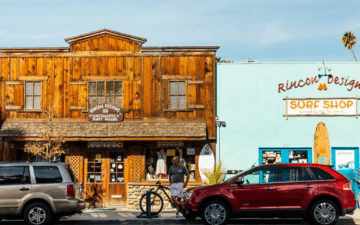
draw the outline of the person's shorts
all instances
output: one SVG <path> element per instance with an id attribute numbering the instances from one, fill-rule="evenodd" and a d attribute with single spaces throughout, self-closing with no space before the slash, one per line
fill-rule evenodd
<path id="1" fill-rule="evenodd" d="M 172 197 L 177 196 L 175 197 L 182 198 L 183 198 L 184 194 L 183 193 L 183 188 L 184 184 L 182 183 L 173 183 L 170 187 L 170 193 Z"/>

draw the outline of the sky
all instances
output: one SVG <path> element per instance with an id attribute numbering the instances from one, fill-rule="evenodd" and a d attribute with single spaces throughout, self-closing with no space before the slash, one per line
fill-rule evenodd
<path id="1" fill-rule="evenodd" d="M 342 46 L 340 38 L 348 30 L 354 31 L 355 35 L 360 34 L 360 13 L 358 1 L 306 0 L 255 0 L 251 1 L 239 0 L 186 0 L 180 1 L 158 0 L 133 0 L 129 1 L 115 0 L 98 1 L 84 0 L 0 0 L 0 47 L 68 47 L 64 38 L 106 28 L 148 39 L 144 46 L 221 46 L 216 55 L 223 59 L 238 62 L 242 62 L 250 58 L 258 62 L 293 62 L 354 61 L 351 51 Z M 360 53 L 360 46 L 355 46 L 353 51 Z"/>

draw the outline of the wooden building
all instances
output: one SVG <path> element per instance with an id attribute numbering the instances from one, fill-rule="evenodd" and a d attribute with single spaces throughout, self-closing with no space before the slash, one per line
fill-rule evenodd
<path id="1" fill-rule="evenodd" d="M 51 117 L 54 125 L 51 129 L 66 130 L 64 147 L 67 155 L 61 159 L 70 164 L 76 178 L 86 186 L 94 182 L 101 183 L 106 191 L 105 201 L 107 205 L 123 205 L 131 208 L 136 207 L 139 191 L 154 184 L 157 179 L 166 177 L 166 171 L 171 162 L 171 156 L 180 155 L 184 163 L 191 172 L 191 185 L 201 184 L 197 162 L 200 151 L 207 143 L 215 150 L 216 129 L 215 122 L 215 54 L 219 47 L 142 47 L 146 39 L 106 29 L 103 29 L 65 39 L 70 47 L 52 48 L 0 48 L 0 93 L 2 126 L 0 132 L 1 161 L 34 159 L 34 157 L 23 152 L 25 143 L 40 141 L 39 135 L 42 130 L 50 129 L 46 118 Z"/>

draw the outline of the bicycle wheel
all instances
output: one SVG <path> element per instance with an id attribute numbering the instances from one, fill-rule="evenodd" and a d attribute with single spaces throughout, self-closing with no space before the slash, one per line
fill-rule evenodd
<path id="1" fill-rule="evenodd" d="M 162 211 L 163 207 L 163 200 L 161 196 L 158 193 L 154 192 L 150 192 L 150 207 L 151 213 L 156 214 L 160 213 Z M 143 213 L 146 213 L 146 194 L 145 194 L 141 197 L 140 202 L 140 208 Z"/>

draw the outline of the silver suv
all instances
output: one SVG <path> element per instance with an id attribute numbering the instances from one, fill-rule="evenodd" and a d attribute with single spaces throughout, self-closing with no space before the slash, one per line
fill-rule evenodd
<path id="1" fill-rule="evenodd" d="M 80 200 L 75 198 L 74 184 L 65 163 L 17 162 L 0 162 L 0 218 L 24 218 L 25 222 L 30 225 L 42 225 L 57 223 L 61 216 L 66 216 L 80 213 L 84 207 L 80 204 Z"/>

